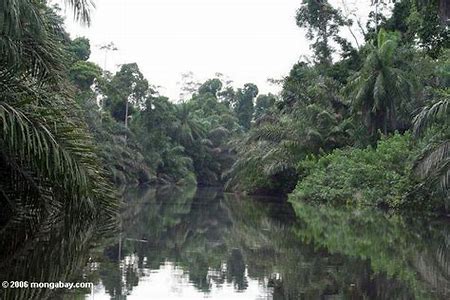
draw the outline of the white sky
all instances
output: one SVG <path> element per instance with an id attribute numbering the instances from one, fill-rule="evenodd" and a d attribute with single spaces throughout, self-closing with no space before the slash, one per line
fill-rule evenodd
<path id="1" fill-rule="evenodd" d="M 114 72 L 119 64 L 136 62 L 151 84 L 164 86 L 158 90 L 176 101 L 180 92 L 178 83 L 181 79 L 181 74 L 191 70 L 200 82 L 213 77 L 216 72 L 221 72 L 234 81 L 234 86 L 239 87 L 248 81 L 257 84 L 261 93 L 278 92 L 277 87 L 266 82 L 268 78 L 280 79 L 287 75 L 293 64 L 297 62 L 301 56 L 310 54 L 309 45 L 304 31 L 296 26 L 295 14 L 302 0 L 94 0 L 96 7 L 92 15 L 92 26 L 87 28 L 72 22 L 70 11 L 67 15 L 66 26 L 72 37 L 85 36 L 91 40 L 91 60 L 104 68 L 105 54 L 97 46 L 113 41 L 119 50 L 108 54 L 106 68 Z M 353 7 L 361 8 L 361 4 L 356 6 L 357 0 L 346 0 Z M 367 15 L 367 4 L 363 11 L 356 12 L 362 16 Z M 369 3 L 369 0 L 358 1 Z M 336 0 L 331 2 L 343 2 Z"/>

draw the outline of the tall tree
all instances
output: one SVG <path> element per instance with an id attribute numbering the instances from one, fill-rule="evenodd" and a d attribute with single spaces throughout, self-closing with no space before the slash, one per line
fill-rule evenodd
<path id="1" fill-rule="evenodd" d="M 91 52 L 90 48 L 90 44 L 89 40 L 85 37 L 79 37 L 70 42 L 68 49 L 70 53 L 74 56 L 74 60 L 77 61 L 81 60 L 84 61 L 88 60 L 90 56 Z"/>
<path id="2" fill-rule="evenodd" d="M 216 97 L 222 88 L 223 85 L 219 78 L 213 78 L 215 79 L 210 79 L 208 80 L 199 87 L 198 92 L 200 94 L 204 94 L 209 93 Z"/>
<path id="3" fill-rule="evenodd" d="M 196 140 L 200 139 L 205 136 L 205 125 L 196 114 L 192 110 L 188 103 L 181 103 L 176 106 L 175 113 L 177 119 L 174 124 L 174 136 L 177 141 L 184 146 L 190 146 Z"/>
<path id="4" fill-rule="evenodd" d="M 332 43 L 333 40 L 340 44 L 345 41 L 339 37 L 339 30 L 341 26 L 348 25 L 350 21 L 343 18 L 340 11 L 336 9 L 326 0 L 303 0 L 302 5 L 298 10 L 296 16 L 297 26 L 307 29 L 307 39 L 314 41 L 311 46 L 314 52 L 315 59 L 318 64 L 326 66 L 332 64 L 332 54 L 333 50 Z"/>
<path id="5" fill-rule="evenodd" d="M 79 111 L 72 98 L 71 87 L 67 79 L 64 58 L 70 55 L 64 51 L 66 33 L 64 32 L 62 18 L 42 1 L 2 1 L 0 15 L 2 22 L 0 29 L 0 197 L 2 216 L 8 215 L 9 219 L 2 218 L 2 240 L 7 240 L 8 229 L 12 228 L 17 229 L 18 224 L 24 217 L 34 223 L 32 227 L 39 226 L 41 217 L 58 210 L 69 209 L 74 213 L 83 212 L 86 217 L 96 218 L 115 215 L 116 203 L 108 183 L 105 178 L 92 142 Z M 86 1 L 70 1 L 78 18 L 88 21 Z"/>
<path id="6" fill-rule="evenodd" d="M 276 101 L 276 96 L 272 94 L 269 93 L 268 95 L 259 95 L 256 100 L 255 107 L 254 116 L 255 120 L 259 118 L 265 114 L 271 107 L 273 107 Z"/>
<path id="7" fill-rule="evenodd" d="M 394 65 L 394 58 L 395 52 L 398 48 L 397 42 L 399 37 L 396 33 L 388 32 L 381 28 L 377 36 L 377 46 L 369 45 L 369 53 L 362 67 L 349 82 L 345 90 L 349 93 L 355 113 L 361 114 L 364 123 L 367 127 L 369 132 L 373 137 L 379 129 L 385 134 L 396 129 L 397 115 L 397 111 L 401 104 L 405 104 L 408 99 L 408 96 L 412 95 L 413 87 L 412 81 L 408 79 L 407 74 Z"/>
<path id="8" fill-rule="evenodd" d="M 441 3 L 446 1 L 428 0 L 402 0 L 396 2 L 393 8 L 391 16 L 380 24 L 385 29 L 393 31 L 401 31 L 403 42 L 410 44 L 416 45 L 423 49 L 429 56 L 436 59 L 445 49 L 450 47 L 450 33 L 447 22 L 448 15 L 445 18 L 445 10 Z"/>
<path id="9" fill-rule="evenodd" d="M 440 60 L 435 71 L 436 80 L 434 80 L 434 85 L 428 95 L 428 105 L 422 108 L 418 114 L 413 119 L 413 132 L 416 137 L 421 137 L 427 142 L 421 154 L 414 167 L 416 172 L 426 183 L 430 183 L 435 186 L 439 186 L 448 201 L 449 194 L 450 164 L 450 132 L 449 128 L 450 122 L 450 110 L 448 109 L 450 104 L 450 53 L 447 53 L 447 57 L 443 56 Z M 447 209 L 450 207 L 450 202 L 446 201 Z M 427 138 L 427 131 L 429 137 L 431 132 L 432 139 Z"/>
<path id="10" fill-rule="evenodd" d="M 246 130 L 250 128 L 253 115 L 254 111 L 254 102 L 253 102 L 259 91 L 256 85 L 251 83 L 246 83 L 242 89 L 238 89 L 235 100 L 235 106 L 234 108 L 240 125 Z"/>
<path id="11" fill-rule="evenodd" d="M 136 63 L 123 64 L 120 70 L 116 73 L 110 81 L 104 84 L 102 89 L 106 96 L 105 102 L 105 106 L 110 109 L 112 116 L 117 120 L 127 125 L 129 116 L 138 108 L 142 108 L 146 100 L 146 97 L 154 91 L 149 88 L 148 82 L 144 77 Z"/>
<path id="12" fill-rule="evenodd" d="M 75 84 L 79 89 L 84 91 L 90 88 L 93 84 L 95 79 L 101 78 L 102 72 L 100 67 L 94 63 L 81 60 L 79 60 L 72 65 L 69 70 L 69 74 L 70 78 Z"/>
<path id="13" fill-rule="evenodd" d="M 448 189 L 450 177 L 450 141 L 449 128 L 450 110 L 448 110 L 450 93 L 447 88 L 445 98 L 429 106 L 424 107 L 419 114 L 414 117 L 414 133 L 418 136 L 423 135 L 426 128 L 431 126 L 434 123 L 442 122 L 440 125 L 444 134 L 439 140 L 433 143 L 429 143 L 415 164 L 414 168 L 417 173 L 428 182 L 435 184 L 438 183 L 442 191 L 449 200 Z M 450 203 L 446 203 L 447 207 Z"/>

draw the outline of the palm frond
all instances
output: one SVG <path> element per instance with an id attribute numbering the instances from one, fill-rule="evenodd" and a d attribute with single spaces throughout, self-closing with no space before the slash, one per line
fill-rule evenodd
<path id="1" fill-rule="evenodd" d="M 427 178 L 431 180 L 439 179 L 439 184 L 441 188 L 444 192 L 448 191 L 448 184 L 450 172 L 450 154 L 449 150 L 450 146 L 450 140 L 446 140 L 436 145 L 432 145 L 427 148 L 424 152 L 421 157 L 417 160 L 414 166 L 414 170 L 419 176 L 423 178 Z"/>
<path id="2" fill-rule="evenodd" d="M 72 7 L 73 11 L 74 18 L 78 21 L 80 21 L 85 24 L 90 25 L 91 19 L 90 17 L 92 9 L 96 8 L 92 0 L 64 0 L 68 5 Z"/>
<path id="3" fill-rule="evenodd" d="M 252 142 L 260 140 L 264 140 L 274 142 L 280 142 L 283 140 L 291 137 L 291 131 L 287 128 L 282 126 L 280 123 L 276 124 L 272 124 L 268 123 L 270 124 L 265 124 L 255 129 L 250 132 L 248 138 L 247 138 L 249 142 Z"/>
<path id="4" fill-rule="evenodd" d="M 393 56 L 398 45 L 397 41 L 398 37 L 398 35 L 394 32 L 389 32 L 389 33 L 382 29 L 381 29 L 379 33 L 378 44 L 379 54 L 380 52 L 381 57 L 384 57 L 385 61 L 389 62 L 392 61 Z"/>
<path id="5" fill-rule="evenodd" d="M 417 162 L 415 166 L 416 171 L 422 176 L 426 176 L 430 174 L 431 170 L 444 161 L 449 159 L 449 154 L 450 141 L 445 141 L 433 147 L 424 152 L 424 153 L 420 159 Z"/>
<path id="6" fill-rule="evenodd" d="M 40 176 L 54 180 L 58 180 L 63 179 L 62 186 L 77 195 L 81 193 L 85 193 L 87 189 L 87 181 L 86 174 L 82 171 L 69 153 L 59 145 L 54 136 L 46 126 L 25 112 L 11 106 L 4 102 L 0 102 L 0 121 L 2 135 L 0 141 L 5 152 L 8 153 L 11 160 L 30 163 L 32 168 L 37 169 Z"/>
<path id="7" fill-rule="evenodd" d="M 413 119 L 413 131 L 416 136 L 423 134 L 424 130 L 429 127 L 432 123 L 441 118 L 445 118 L 449 113 L 448 107 L 450 100 L 448 99 L 444 99 L 430 106 L 424 107 Z"/>
<path id="8" fill-rule="evenodd" d="M 23 0 L 14 0 L 13 8 L 14 14 L 9 11 L 4 11 L 3 21 L 5 25 L 0 32 L 0 64 L 1 68 L 0 77 L 0 81 L 7 81 L 7 74 L 16 74 L 20 73 L 23 76 L 30 76 L 35 78 L 40 82 L 57 78 L 61 73 L 64 68 L 64 61 L 61 42 L 64 35 L 64 30 L 61 26 L 59 17 L 49 8 L 37 4 L 33 1 Z M 2 1 L 7 3 L 11 1 Z"/>

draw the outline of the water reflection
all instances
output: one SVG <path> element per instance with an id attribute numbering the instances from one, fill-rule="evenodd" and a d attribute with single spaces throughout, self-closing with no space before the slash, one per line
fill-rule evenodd
<path id="1" fill-rule="evenodd" d="M 448 223 L 395 216 L 389 216 L 373 210 L 350 210 L 304 205 L 295 205 L 296 219 L 293 209 L 278 199 L 254 199 L 244 196 L 225 195 L 213 189 L 157 190 L 135 191 L 127 195 L 129 206 L 123 215 L 122 234 L 93 259 L 95 263 L 86 272 L 97 281 L 96 299 L 147 299 L 199 299 L 203 298 L 220 299 L 366 299 L 447 299 L 449 295 Z"/>
<path id="2" fill-rule="evenodd" d="M 325 206 L 311 206 L 296 202 L 295 209 L 301 223 L 296 229 L 296 234 L 307 244 L 312 244 L 325 249 L 330 253 L 340 254 L 366 262 L 370 268 L 370 272 L 377 276 L 384 275 L 375 281 L 376 289 L 371 291 L 376 298 L 391 299 L 405 299 L 414 297 L 419 299 L 434 298 L 448 299 L 450 295 L 450 259 L 449 244 L 450 240 L 448 220 L 437 220 L 436 217 L 422 218 L 415 216 L 388 214 L 372 209 L 337 209 Z M 387 278 L 395 278 L 402 286 L 390 286 L 393 282 Z M 362 286 L 366 283 L 361 283 L 356 286 Z"/>
<path id="3" fill-rule="evenodd" d="M 446 299 L 450 298 L 449 222 L 444 220 L 437 221 L 384 214 L 376 210 L 362 209 L 355 210 L 297 204 L 293 208 L 279 199 L 261 198 L 256 199 L 245 196 L 226 195 L 214 189 L 144 189 L 128 191 L 125 198 L 126 203 L 118 230 L 112 232 L 103 230 L 104 224 L 75 218 L 63 219 L 59 222 L 51 221 L 45 231 L 21 244 L 6 240 L 2 240 L 2 256 L 0 273 L 2 278 L 22 278 L 45 281 L 90 281 L 95 283 L 94 299 L 271 299 L 279 300 L 302 299 Z M 0 295 L 0 299 L 90 299 L 90 290 L 79 290 L 63 293 L 59 291 L 37 290 L 9 291 Z"/>
<path id="4" fill-rule="evenodd" d="M 90 282 L 82 275 L 82 271 L 86 264 L 86 260 L 93 247 L 103 247 L 103 239 L 114 233 L 117 221 L 102 216 L 88 218 L 84 215 L 79 215 L 74 208 L 50 207 L 46 210 L 37 212 L 30 209 L 30 217 L 13 217 L 0 231 L 0 280 L 3 286 L 0 290 L 0 299 L 46 299 L 50 297 L 58 298 L 64 290 L 31 288 L 29 284 L 34 283 L 79 282 Z M 89 293 L 90 289 L 79 289 L 77 293 Z M 15 288 L 10 287 L 13 281 L 19 282 Z M 4 287 L 5 282 L 9 285 L 8 289 Z"/>

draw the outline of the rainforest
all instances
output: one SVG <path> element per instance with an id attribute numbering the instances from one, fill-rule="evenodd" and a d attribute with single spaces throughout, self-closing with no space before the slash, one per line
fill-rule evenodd
<path id="1" fill-rule="evenodd" d="M 311 55 L 302 55 L 283 78 L 271 80 L 280 88 L 278 93 L 262 93 L 252 81 L 238 86 L 221 73 L 200 83 L 186 76 L 181 97 L 166 97 L 135 63 L 123 63 L 113 72 L 91 60 L 92 44 L 86 36 L 71 37 L 64 24 L 67 17 L 87 27 L 94 22 L 91 1 L 0 0 L 0 264 L 0 299 L 429 299 L 450 299 L 450 135 L 448 106 L 450 99 L 450 4 L 445 0 L 365 1 L 370 10 L 365 24 L 351 17 L 336 1 L 299 0 L 292 21 L 308 40 Z M 70 289 L 30 288 L 31 282 L 89 282 L 92 286 Z M 103 46 L 105 51 L 115 51 L 113 43 Z"/>

